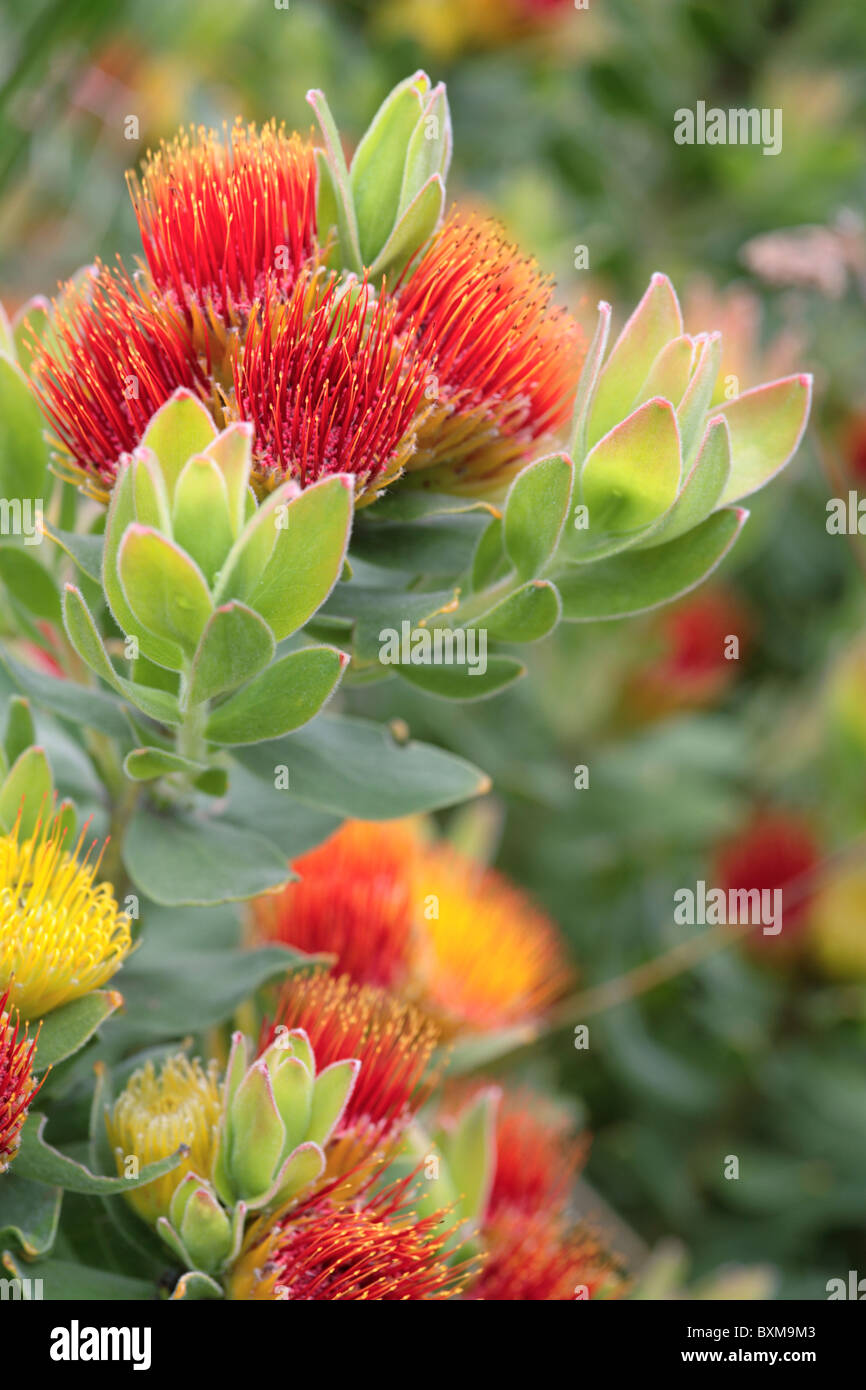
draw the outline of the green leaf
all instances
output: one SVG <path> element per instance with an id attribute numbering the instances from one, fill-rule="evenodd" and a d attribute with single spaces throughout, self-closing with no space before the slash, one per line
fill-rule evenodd
<path id="1" fill-rule="evenodd" d="M 71 681 L 38 672 L 13 660 L 0 648 L 0 663 L 6 668 L 16 685 L 37 704 L 73 723 L 89 727 L 123 740 L 128 738 L 129 731 L 122 703 L 114 697 L 100 690 L 85 687 Z"/>
<path id="2" fill-rule="evenodd" d="M 16 347 L 13 330 L 4 306 L 0 302 L 0 353 L 14 363 L 16 359 Z"/>
<path id="3" fill-rule="evenodd" d="M 14 1240 L 28 1259 L 44 1254 L 52 1247 L 57 1230 L 62 1200 L 62 1189 L 32 1182 L 12 1171 L 7 1171 L 0 1182 L 0 1250 Z"/>
<path id="4" fill-rule="evenodd" d="M 509 568 L 504 548 L 504 531 L 503 522 L 500 517 L 493 517 L 485 528 L 477 544 L 472 562 L 471 587 L 473 592 L 479 592 L 503 577 Z"/>
<path id="5" fill-rule="evenodd" d="M 42 499 L 45 485 L 48 453 L 43 435 L 44 420 L 30 385 L 20 368 L 6 357 L 0 357 L 0 497 L 6 502 Z"/>
<path id="6" fill-rule="evenodd" d="M 549 634 L 556 626 L 561 616 L 562 607 L 557 588 L 547 580 L 532 580 L 522 586 L 472 623 L 472 627 L 486 630 L 489 638 L 506 642 L 523 643 L 534 642 Z"/>
<path id="7" fill-rule="evenodd" d="M 385 820 L 448 806 L 489 791 L 490 780 L 469 762 L 434 747 L 412 741 L 397 744 L 386 729 L 368 720 L 325 715 L 302 731 L 274 744 L 247 749 L 240 757 L 245 765 L 273 784 L 274 762 L 284 763 L 289 769 L 291 795 L 301 801 L 344 816 L 376 820 Z"/>
<path id="8" fill-rule="evenodd" d="M 313 1090 L 310 1119 L 304 1135 L 307 1139 L 321 1146 L 325 1145 L 342 1114 L 357 1079 L 359 1064 L 357 1060 L 345 1059 L 330 1064 L 316 1076 Z"/>
<path id="9" fill-rule="evenodd" d="M 214 601 L 218 603 L 234 599 L 249 603 L 250 597 L 259 584 L 277 544 L 280 523 L 285 521 L 287 505 L 298 495 L 298 485 L 290 477 L 271 492 L 249 517 L 227 556 L 213 590 Z"/>
<path id="10" fill-rule="evenodd" d="M 598 320 L 594 336 L 582 368 L 576 395 L 570 439 L 570 453 L 575 462 L 579 464 L 583 461 L 587 450 L 586 438 L 589 418 L 608 342 L 611 318 L 611 305 L 602 300 L 598 306 Z"/>
<path id="11" fill-rule="evenodd" d="M 698 455 L 674 505 L 650 530 L 648 536 L 638 541 L 638 547 L 648 547 L 668 542 L 694 528 L 716 508 L 727 484 L 731 466 L 729 433 L 724 417 L 716 417 L 710 422 Z"/>
<path id="12" fill-rule="evenodd" d="M 238 1006 L 255 995 L 257 990 L 272 981 L 280 982 L 292 972 L 324 965 L 325 959 L 305 955 L 282 945 L 273 945 L 252 950 L 225 949 L 153 951 L 149 961 L 137 960 L 129 967 L 126 985 L 126 1013 L 116 1026 L 117 1046 L 141 1045 L 141 1041 L 183 1037 L 191 1033 L 201 1033 L 231 1018 Z"/>
<path id="13" fill-rule="evenodd" d="M 486 519 L 482 513 L 476 512 L 461 515 L 441 516 L 414 522 L 381 522 L 369 521 L 361 512 L 362 524 L 355 523 L 352 538 L 352 557 L 386 570 L 397 570 L 407 574 L 443 575 L 449 577 L 462 572 L 470 565 L 474 551 Z"/>
<path id="14" fill-rule="evenodd" d="M 53 789 L 53 780 L 50 766 L 43 748 L 35 745 L 28 748 L 17 758 L 0 789 L 0 824 L 7 833 L 15 826 L 19 811 L 21 816 L 18 833 L 20 840 L 28 839 L 34 832 L 40 816 L 44 819 L 50 812 Z"/>
<path id="15" fill-rule="evenodd" d="M 399 212 L 404 211 L 433 174 L 438 174 L 444 183 L 447 178 L 453 150 L 453 132 L 446 87 L 441 82 L 428 93 L 421 117 L 415 127 L 406 151 L 402 186 L 400 191 Z M 440 133 L 434 138 L 432 132 L 436 130 Z"/>
<path id="16" fill-rule="evenodd" d="M 145 1302 L 153 1301 L 157 1295 L 157 1287 L 154 1283 L 98 1268 L 85 1266 L 76 1262 L 47 1259 L 29 1267 L 27 1272 L 33 1278 L 41 1278 L 43 1282 L 43 1294 L 45 1301 L 78 1302 L 128 1301 Z"/>
<path id="17" fill-rule="evenodd" d="M 205 454 L 192 456 L 182 470 L 176 484 L 172 514 L 172 533 L 176 542 L 199 566 L 208 585 L 212 585 L 234 541 L 228 489 L 217 461 Z"/>
<path id="18" fill-rule="evenodd" d="M 185 388 L 179 388 L 172 396 L 152 417 L 141 440 L 141 447 L 151 449 L 158 459 L 168 487 L 169 497 L 173 497 L 175 484 L 187 460 L 193 455 L 203 452 L 217 437 L 217 428 L 203 403 Z"/>
<path id="19" fill-rule="evenodd" d="M 273 634 L 263 618 L 244 604 L 234 600 L 217 608 L 208 621 L 192 663 L 186 703 L 191 706 L 211 699 L 240 685 L 266 666 L 273 659 L 275 648 Z"/>
<path id="20" fill-rule="evenodd" d="M 748 513 L 741 509 L 727 509 L 715 513 L 698 527 L 675 540 L 651 550 L 627 553 L 574 569 L 557 579 L 563 603 L 563 618 L 572 621 L 593 621 L 610 619 L 648 610 L 667 602 L 697 586 L 716 568 L 736 540 Z"/>
<path id="21" fill-rule="evenodd" d="M 370 268 L 370 275 L 380 275 L 388 271 L 393 276 L 399 274 L 430 238 L 441 220 L 445 204 L 445 187 L 441 176 L 435 173 L 417 194 L 402 214 L 384 245 L 379 252 Z"/>
<path id="22" fill-rule="evenodd" d="M 472 512 L 484 512 L 493 517 L 501 515 L 499 509 L 489 502 L 482 499 L 418 490 L 402 491 L 398 489 L 383 495 L 361 513 L 363 523 L 394 522 L 414 522 Z"/>
<path id="23" fill-rule="evenodd" d="M 677 409 L 684 463 L 689 466 L 693 454 L 701 440 L 706 420 L 706 413 L 710 408 L 722 357 L 722 334 L 716 332 L 705 335 L 689 385 Z"/>
<path id="24" fill-rule="evenodd" d="M 680 442 L 675 413 L 667 401 L 655 399 L 639 407 L 601 439 L 590 452 L 583 466 L 580 481 L 582 501 L 588 506 L 591 530 L 607 534 L 637 531 L 654 521 L 672 505 L 677 495 L 681 476 Z"/>
<path id="25" fill-rule="evenodd" d="M 177 725 L 182 721 L 177 698 L 170 692 L 133 682 L 119 676 L 113 667 L 83 596 L 72 584 L 66 584 L 63 598 L 63 622 L 70 640 L 78 654 L 92 670 L 114 689 L 146 714 L 162 723 Z"/>
<path id="26" fill-rule="evenodd" d="M 512 483 L 506 502 L 504 521 L 504 540 L 505 548 L 521 579 L 530 579 L 541 573 L 557 547 L 567 512 L 572 488 L 574 469 L 568 456 L 560 454 L 538 460 L 520 472 Z"/>
<path id="27" fill-rule="evenodd" d="M 424 593 L 402 592 L 354 583 L 339 585 L 330 598 L 322 617 L 354 619 L 353 649 L 358 662 L 378 660 L 385 629 L 402 634 L 402 623 L 408 622 L 411 630 L 426 625 L 436 616 L 456 609 L 458 593 L 456 589 Z"/>
<path id="28" fill-rule="evenodd" d="M 53 624 L 60 623 L 60 601 L 54 578 L 30 550 L 17 545 L 0 544 L 0 576 L 12 596 L 32 614 Z"/>
<path id="29" fill-rule="evenodd" d="M 148 781 L 178 772 L 190 775 L 200 774 L 208 770 L 204 764 L 193 761 L 178 754 L 159 748 L 147 746 L 132 750 L 127 754 L 123 764 L 124 771 L 131 780 L 140 781 Z"/>
<path id="30" fill-rule="evenodd" d="M 155 636 L 135 618 L 121 586 L 118 569 L 119 549 L 128 527 L 135 522 L 132 468 L 127 466 L 119 475 L 113 487 L 107 515 L 103 556 L 102 585 L 110 610 L 122 632 L 138 639 L 142 654 L 157 665 L 176 671 L 180 669 L 183 659 L 180 647 L 176 643 Z"/>
<path id="31" fill-rule="evenodd" d="M 280 642 L 297 630 L 321 607 L 339 579 L 347 551 L 353 511 L 353 484 L 348 476 L 336 475 L 311 485 L 286 505 L 285 526 L 278 526 L 273 550 L 247 602 L 269 625 L 276 641 Z"/>
<path id="32" fill-rule="evenodd" d="M 526 674 L 526 667 L 519 661 L 509 656 L 493 655 L 487 658 L 485 671 L 464 665 L 429 665 L 415 666 L 403 665 L 393 667 L 395 673 L 410 684 L 440 698 L 467 701 L 483 699 L 499 692 Z"/>
<path id="33" fill-rule="evenodd" d="M 132 818 L 124 845 L 124 861 L 128 872 L 138 888 L 156 902 L 169 905 L 204 905 L 229 901 L 240 901 L 274 889 L 293 877 L 283 856 L 268 840 L 221 820 L 196 818 L 188 814 L 160 815 L 146 807 L 140 807 Z"/>
<path id="34" fill-rule="evenodd" d="M 192 559 L 172 541 L 152 529 L 136 523 L 128 527 L 121 543 L 118 558 L 119 575 L 126 599 L 135 617 L 154 635 L 176 643 L 188 657 L 192 657 L 213 609 L 210 593 L 202 572 Z"/>
<path id="35" fill-rule="evenodd" d="M 811 399 L 812 377 L 800 374 L 748 390 L 729 403 L 723 403 L 713 413 L 725 417 L 730 431 L 731 449 L 731 471 L 728 483 L 721 500 L 725 504 L 735 501 L 759 489 L 786 465 L 798 448 L 808 419 Z"/>
<path id="36" fill-rule="evenodd" d="M 690 382 L 695 354 L 695 339 L 684 334 L 670 340 L 657 356 L 634 404 L 638 405 L 655 398 L 662 398 L 676 407 L 681 400 Z"/>
<path id="37" fill-rule="evenodd" d="M 252 458 L 253 426 L 247 422 L 235 421 L 222 431 L 208 447 L 205 456 L 215 461 L 221 472 L 225 483 L 229 506 L 229 516 L 233 536 L 237 538 L 244 526 L 250 494 L 249 482 Z"/>
<path id="38" fill-rule="evenodd" d="M 4 748 L 7 761 L 10 766 L 36 741 L 35 729 L 29 703 L 25 697 L 15 696 L 9 700 L 4 738 Z"/>
<path id="39" fill-rule="evenodd" d="M 349 180 L 358 228 L 359 245 L 364 263 L 370 266 L 386 241 L 397 217 L 407 152 L 412 135 L 420 120 L 430 83 L 425 73 L 418 71 L 395 87 L 383 102 L 357 148 L 349 171 Z"/>
<path id="40" fill-rule="evenodd" d="M 181 1275 L 170 1296 L 171 1301 L 181 1300 L 192 1301 L 212 1300 L 223 1299 L 225 1295 L 222 1287 L 214 1278 L 200 1270 L 188 1271 Z"/>
<path id="41" fill-rule="evenodd" d="M 330 647 L 312 647 L 293 652 L 273 663 L 212 713 L 205 727 L 206 739 L 219 744 L 251 744 L 275 738 L 299 728 L 315 716 L 334 691 L 348 658 L 342 652 Z"/>
<path id="42" fill-rule="evenodd" d="M 501 1095 L 497 1087 L 487 1087 L 461 1113 L 447 1146 L 447 1155 L 452 1176 L 460 1195 L 460 1210 L 463 1217 L 479 1222 L 483 1219 L 493 1180 L 496 1160 L 495 1128 L 497 1111 Z"/>
<path id="43" fill-rule="evenodd" d="M 670 339 L 680 336 L 683 331 L 682 316 L 674 289 L 666 276 L 654 273 L 646 292 L 621 332 L 600 375 L 591 411 L 586 442 L 590 448 L 630 412 L 654 361 Z"/>
<path id="44" fill-rule="evenodd" d="M 103 535 L 81 535 L 54 527 L 48 523 L 43 522 L 43 529 L 48 537 L 65 551 L 83 573 L 97 584 L 102 584 L 102 564 L 105 541 Z"/>
<path id="45" fill-rule="evenodd" d="M 96 990 L 54 1010 L 42 1021 L 34 1065 L 36 1071 L 42 1071 L 61 1062 L 81 1049 L 97 1030 L 123 1003 L 123 997 L 115 990 Z"/>
<path id="46" fill-rule="evenodd" d="M 177 1168 L 188 1150 L 183 1146 L 171 1155 L 141 1168 L 138 1177 L 108 1176 L 94 1174 L 84 1165 L 72 1159 L 47 1143 L 42 1136 L 48 1117 L 35 1111 L 31 1111 L 22 1129 L 20 1147 L 15 1161 L 17 1174 L 30 1180 L 88 1195 L 110 1195 L 129 1192 L 148 1183 Z"/>
<path id="47" fill-rule="evenodd" d="M 321 90 L 313 89 L 307 93 L 307 100 L 316 114 L 325 142 L 326 152 L 317 156 L 321 178 L 323 162 L 329 173 L 337 208 L 337 227 L 341 245 L 343 265 L 359 274 L 363 273 L 363 268 L 353 196 L 339 133 L 324 94 Z"/>

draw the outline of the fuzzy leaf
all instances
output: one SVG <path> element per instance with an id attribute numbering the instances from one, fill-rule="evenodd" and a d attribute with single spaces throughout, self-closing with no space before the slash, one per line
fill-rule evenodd
<path id="1" fill-rule="evenodd" d="M 154 635 L 176 643 L 188 657 L 193 655 L 213 609 L 210 594 L 202 572 L 190 557 L 173 542 L 152 529 L 135 524 L 128 528 L 121 543 L 118 559 L 119 574 L 125 597 L 136 618 Z"/>
<path id="2" fill-rule="evenodd" d="M 203 403 L 187 389 L 179 388 L 165 404 L 159 408 L 150 421 L 141 442 L 141 447 L 152 449 L 160 464 L 168 487 L 169 497 L 173 495 L 175 483 L 188 459 L 193 455 L 203 452 L 217 436 L 217 428 Z"/>
<path id="3" fill-rule="evenodd" d="M 573 483 L 573 465 L 568 457 L 560 454 L 541 459 L 521 471 L 512 484 L 507 497 L 504 518 L 504 542 L 506 551 L 521 579 L 530 579 L 541 573 L 556 549 L 566 516 Z"/>
<path id="4" fill-rule="evenodd" d="M 599 379 L 591 412 L 586 443 L 590 448 L 630 412 L 655 359 L 670 340 L 681 335 L 683 331 L 681 311 L 674 289 L 666 275 L 654 274 L 643 297 L 625 325 L 613 347 Z"/>
<path id="5" fill-rule="evenodd" d="M 212 713 L 205 728 L 206 737 L 212 742 L 233 745 L 255 743 L 279 737 L 301 727 L 316 715 L 333 692 L 348 660 L 344 653 L 329 647 L 314 647 L 292 652 L 269 666 Z"/>
<path id="6" fill-rule="evenodd" d="M 655 398 L 639 407 L 594 446 L 583 465 L 580 482 L 582 500 L 589 509 L 590 531 L 604 534 L 634 532 L 653 522 L 673 504 L 679 487 L 681 474 L 680 443 L 676 417 L 670 402 Z"/>
<path id="7" fill-rule="evenodd" d="M 273 634 L 263 618 L 238 600 L 219 606 L 209 619 L 192 663 L 187 703 L 193 705 L 206 701 L 235 688 L 253 676 L 272 660 L 275 649 Z"/>
<path id="8" fill-rule="evenodd" d="M 723 505 L 735 501 L 759 489 L 787 464 L 799 445 L 808 419 L 811 399 L 812 377 L 801 375 L 782 379 L 745 392 L 731 402 L 720 405 L 714 413 L 725 417 L 730 431 L 731 449 L 731 474 L 722 498 Z"/>

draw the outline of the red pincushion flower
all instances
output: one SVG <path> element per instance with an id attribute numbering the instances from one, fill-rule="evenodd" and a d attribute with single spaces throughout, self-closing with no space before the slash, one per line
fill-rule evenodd
<path id="1" fill-rule="evenodd" d="M 398 294 L 398 329 L 410 334 L 424 358 L 434 357 L 428 393 L 437 403 L 418 435 L 418 448 L 407 467 L 425 472 L 415 481 L 440 490 L 470 492 L 505 482 L 523 465 L 536 441 L 563 428 L 570 416 L 585 348 L 581 330 L 565 311 L 551 307 L 551 285 L 540 273 L 534 261 L 522 258 L 493 221 L 457 213 L 450 217 Z"/>
<path id="2" fill-rule="evenodd" d="M 56 331 L 59 343 L 33 342 L 33 376 L 40 402 L 67 456 L 71 469 L 86 478 L 92 490 L 103 497 L 113 484 L 121 459 L 138 445 L 151 417 L 181 386 L 208 400 L 212 390 L 183 322 L 167 304 L 153 304 L 121 268 L 114 272 L 100 266 L 86 296 L 79 296 L 66 321 L 59 319 Z"/>
<path id="3" fill-rule="evenodd" d="M 691 596 L 658 618 L 656 628 L 661 646 L 660 656 L 636 672 L 628 693 L 629 706 L 643 715 L 655 716 L 704 705 L 719 697 L 738 672 L 744 644 L 749 635 L 749 624 L 742 606 L 733 595 L 721 590 L 709 590 Z M 732 635 L 739 640 L 737 659 L 726 655 L 727 640 Z"/>
<path id="4" fill-rule="evenodd" d="M 811 825 L 803 817 L 782 811 L 757 812 L 745 828 L 720 848 L 716 856 L 714 871 L 714 884 L 726 890 L 783 890 L 784 932 L 802 925 L 812 897 L 808 882 L 819 861 L 819 848 Z M 776 939 L 760 935 L 761 942 Z"/>
<path id="5" fill-rule="evenodd" d="M 496 1126 L 496 1163 L 488 1207 L 488 1220 L 494 1220 L 505 1211 L 552 1214 L 562 1211 L 568 1200 L 570 1187 L 575 1174 L 584 1162 L 588 1146 L 585 1138 L 571 1138 L 569 1118 L 554 1104 L 527 1092 L 505 1092 L 498 1111 Z"/>
<path id="6" fill-rule="evenodd" d="M 293 862 L 300 880 L 289 883 L 281 893 L 264 896 L 252 905 L 256 937 L 284 942 L 310 954 L 326 952 L 336 954 L 335 970 L 356 982 L 399 991 L 409 976 L 414 908 L 411 879 L 407 869 L 417 847 L 417 836 L 402 822 L 377 825 L 348 820 L 329 840 Z"/>
<path id="7" fill-rule="evenodd" d="M 320 975 L 309 978 L 291 977 L 283 988 L 273 1023 L 262 1029 L 261 1049 L 273 1042 L 281 1025 L 289 1029 L 305 1029 L 320 1071 L 336 1061 L 349 1057 L 361 1060 L 359 1076 L 335 1136 L 366 1136 L 374 1146 L 380 1138 L 394 1135 L 429 1096 L 435 1077 L 427 1071 L 438 1037 L 437 1029 L 412 1006 L 404 1005 L 380 990 L 355 985 L 348 977 Z"/>
<path id="8" fill-rule="evenodd" d="M 221 136 L 203 128 L 183 132 L 146 160 L 141 179 L 128 174 L 128 181 L 150 273 L 158 290 L 171 293 L 195 318 L 197 310 L 231 323 L 249 314 L 253 302 L 264 297 L 266 287 L 283 296 L 290 291 L 303 267 L 315 254 L 316 204 L 316 175 L 314 150 L 297 135 L 289 135 L 272 121 L 257 132 L 255 125 L 235 125 Z"/>
<path id="9" fill-rule="evenodd" d="M 480 1274 L 466 1295 L 468 1299 L 490 1301 L 566 1301 L 595 1297 L 600 1291 L 613 1292 L 620 1280 L 615 1267 L 594 1236 L 582 1227 L 565 1230 L 559 1220 L 543 1212 L 532 1214 L 509 1209 L 493 1218 L 483 1233 L 488 1252 Z"/>
<path id="10" fill-rule="evenodd" d="M 26 1025 L 23 1035 L 19 1036 L 20 1020 L 16 1012 L 16 1021 L 13 1027 L 10 1013 L 5 1012 L 11 991 L 11 985 L 0 998 L 0 1174 L 7 1168 L 17 1149 L 21 1130 L 29 1108 L 42 1083 L 33 1081 L 32 1067 L 37 1040 L 28 1041 L 28 1030 Z"/>
<path id="11" fill-rule="evenodd" d="M 259 322 L 253 323 L 233 368 L 238 418 L 253 422 L 255 429 L 254 461 L 258 488 L 265 493 L 289 476 L 305 485 L 337 472 L 354 474 L 358 494 L 373 496 L 402 472 L 414 448 L 416 415 L 422 403 L 427 368 L 424 361 L 396 343 L 394 305 L 384 297 L 375 301 L 367 283 L 351 290 L 332 282 L 322 290 L 314 275 L 300 279 L 286 305 L 267 299 Z"/>
<path id="12" fill-rule="evenodd" d="M 288 1301 L 398 1301 L 452 1298 L 460 1289 L 464 1274 L 447 1262 L 450 1233 L 440 1213 L 418 1219 L 407 1202 L 407 1181 L 389 1186 L 372 1197 L 360 1197 L 349 1203 L 337 1203 L 322 1194 L 302 1204 L 286 1217 L 271 1224 L 235 1265 L 229 1284 L 230 1298 Z"/>

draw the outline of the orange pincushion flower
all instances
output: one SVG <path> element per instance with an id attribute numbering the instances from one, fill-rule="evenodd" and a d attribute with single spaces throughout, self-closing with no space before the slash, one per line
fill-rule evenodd
<path id="1" fill-rule="evenodd" d="M 68 458 L 69 467 L 78 477 L 85 476 L 92 490 L 103 497 L 113 484 L 122 457 L 137 447 L 151 417 L 181 386 L 208 400 L 212 391 L 182 320 L 165 304 L 152 304 L 121 267 L 115 272 L 100 266 L 87 296 L 79 298 L 67 321 L 57 320 L 58 346 L 33 341 L 33 378 L 42 406 Z"/>
<path id="2" fill-rule="evenodd" d="M 419 855 L 416 872 L 416 901 L 425 928 L 422 953 L 417 972 L 421 1001 L 435 1014 L 452 1025 L 467 1024 L 482 1031 L 537 1020 L 562 993 L 571 975 L 554 925 L 529 898 L 494 869 L 483 869 L 446 845 L 438 845 Z"/>
<path id="3" fill-rule="evenodd" d="M 783 939 L 787 932 L 803 925 L 812 897 L 810 879 L 819 862 L 820 852 L 811 824 L 802 816 L 784 811 L 762 811 L 756 813 L 741 831 L 720 847 L 716 855 L 714 869 L 714 884 L 728 893 L 733 890 L 783 891 Z M 763 942 L 774 940 L 772 936 L 764 937 L 759 930 L 754 939 Z"/>
<path id="4" fill-rule="evenodd" d="M 324 843 L 293 862 L 300 881 L 291 882 L 278 894 L 265 896 L 255 902 L 253 910 L 257 938 L 282 941 L 310 954 L 329 952 L 336 955 L 335 972 L 349 975 L 353 981 L 399 991 L 409 975 L 414 910 L 411 883 L 406 867 L 417 849 L 417 835 L 404 823 L 379 824 L 348 820 Z"/>
<path id="5" fill-rule="evenodd" d="M 25 1025 L 23 1036 L 19 1036 L 20 1019 L 16 1012 L 16 1020 L 13 1028 L 10 1012 L 6 1012 L 11 986 L 0 997 L 0 1173 L 4 1172 L 17 1150 L 20 1134 L 30 1105 L 43 1082 L 34 1082 L 32 1071 L 36 1040 L 28 1041 L 28 1029 Z"/>
<path id="6" fill-rule="evenodd" d="M 235 324 L 269 288 L 285 296 L 315 252 L 316 200 L 315 156 L 310 145 L 272 122 L 260 129 L 238 123 L 221 134 L 203 129 L 184 131 L 147 158 L 140 181 L 133 173 L 127 176 L 149 270 L 158 291 L 169 292 L 195 319 L 201 314 Z"/>
<path id="7" fill-rule="evenodd" d="M 353 984 L 347 976 L 318 975 L 311 978 L 291 977 L 283 988 L 273 1024 L 263 1030 L 262 1049 L 274 1040 L 281 1025 L 290 1030 L 304 1028 L 316 1059 L 317 1070 L 324 1070 L 330 1063 L 349 1057 L 360 1059 L 360 1073 L 334 1137 L 337 1143 L 344 1141 L 337 1168 L 345 1173 L 351 1165 L 350 1156 L 360 1159 L 381 1141 L 397 1135 L 414 1112 L 427 1100 L 436 1077 L 427 1070 L 439 1036 L 436 1027 L 412 1006 L 400 1003 L 382 990 Z"/>
<path id="8" fill-rule="evenodd" d="M 333 281 L 322 290 L 314 274 L 300 279 L 285 306 L 270 297 L 263 307 L 261 321 L 253 323 L 233 367 L 237 416 L 255 425 L 254 466 L 257 485 L 264 493 L 291 476 L 303 486 L 336 472 L 355 475 L 357 493 L 372 496 L 401 473 L 415 447 L 415 422 L 422 402 L 427 369 L 424 361 L 396 343 L 394 305 L 384 297 L 375 300 L 367 283 L 350 291 Z"/>
<path id="9" fill-rule="evenodd" d="M 472 492 L 505 482 L 527 461 L 533 444 L 563 427 L 570 416 L 585 347 L 580 329 L 565 311 L 551 307 L 551 287 L 532 260 L 525 259 L 505 239 L 497 223 L 475 216 L 453 213 L 398 294 L 398 328 L 411 336 L 423 357 L 433 359 L 429 392 L 437 398 L 433 411 L 419 429 L 417 450 L 407 465 L 412 472 L 424 469 L 423 484 L 438 490 Z"/>
<path id="10" fill-rule="evenodd" d="M 484 1240 L 488 1252 L 479 1276 L 466 1295 L 468 1299 L 490 1301 L 563 1301 L 592 1298 L 601 1292 L 608 1293 L 615 1289 L 619 1277 L 612 1262 L 597 1239 L 584 1227 L 564 1228 L 560 1220 L 542 1211 L 531 1214 L 508 1208 L 494 1218 L 484 1229 Z"/>
<path id="11" fill-rule="evenodd" d="M 529 1092 L 511 1092 L 505 1091 L 497 1114 L 496 1133 L 496 1162 L 488 1207 L 489 1218 L 493 1219 L 505 1211 L 545 1212 L 549 1215 L 565 1208 L 574 1176 L 585 1160 L 587 1145 L 585 1138 L 571 1138 L 569 1119 L 558 1106 Z"/>
<path id="12" fill-rule="evenodd" d="M 388 1187 L 368 1200 L 360 1197 L 348 1203 L 337 1203 L 327 1196 L 317 1196 L 254 1235 L 253 1241 L 235 1266 L 228 1285 L 229 1298 L 250 1300 L 309 1301 L 398 1301 L 452 1298 L 459 1290 L 465 1275 L 447 1263 L 449 1230 L 441 1212 L 420 1220 L 407 1204 L 406 1180 Z"/>

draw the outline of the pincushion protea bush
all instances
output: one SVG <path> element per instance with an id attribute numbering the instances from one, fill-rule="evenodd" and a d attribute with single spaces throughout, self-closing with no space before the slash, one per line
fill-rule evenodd
<path id="1" fill-rule="evenodd" d="M 567 1299 L 626 1295 L 630 1281 L 611 1236 L 571 1210 L 570 1183 L 586 1144 L 569 1139 L 558 1116 L 470 1076 L 545 1030 L 576 975 L 554 924 L 518 888 L 442 841 L 422 818 L 488 790 L 486 774 L 461 758 L 340 710 L 340 687 L 395 679 L 445 701 L 492 696 L 525 672 L 512 647 L 541 639 L 560 623 L 614 619 L 665 604 L 698 585 L 726 555 L 747 517 L 739 503 L 773 477 L 795 452 L 809 412 L 810 379 L 796 375 L 718 403 L 719 334 L 686 332 L 673 286 L 658 274 L 611 347 L 606 303 L 593 338 L 554 299 L 553 286 L 493 221 L 447 203 L 452 131 L 446 91 L 418 71 L 391 92 L 349 160 L 323 93 L 309 94 L 320 134 L 310 142 L 276 124 L 180 132 L 129 178 L 143 252 L 135 267 L 93 265 L 72 278 L 53 302 L 33 300 L 3 334 L 0 358 L 0 576 L 6 588 L 0 799 L 0 1160 L 0 1237 L 5 1265 L 37 1258 L 50 1296 L 90 1296 L 257 1299 Z M 69 1134 L 89 1087 L 90 1133 Z M 54 1107 L 65 1108 L 65 1147 L 53 1143 Z M 468 660 L 470 636 L 483 640 L 484 662 Z"/>

